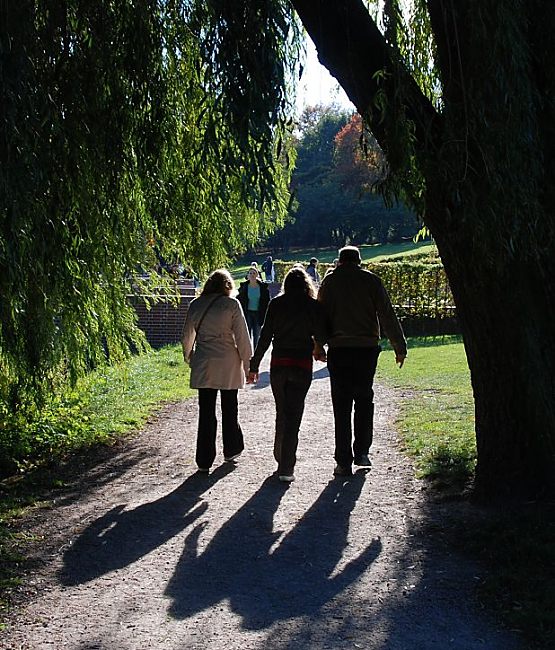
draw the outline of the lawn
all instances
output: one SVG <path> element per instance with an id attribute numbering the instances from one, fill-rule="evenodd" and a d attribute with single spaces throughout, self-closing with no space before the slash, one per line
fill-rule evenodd
<path id="1" fill-rule="evenodd" d="M 400 243 L 367 245 L 359 246 L 363 262 L 372 261 L 376 262 L 391 257 L 401 257 L 418 253 L 425 253 L 435 250 L 435 244 L 430 241 L 421 241 L 417 243 L 408 241 Z M 302 262 L 308 264 L 310 257 L 315 257 L 322 263 L 331 264 L 338 254 L 337 249 L 323 249 L 316 251 L 312 249 L 294 249 L 286 254 L 273 254 L 275 260 Z M 234 279 L 243 279 L 252 261 L 256 261 L 260 266 L 264 261 L 269 253 L 265 252 L 259 255 L 249 255 L 241 257 L 233 264 L 231 271 Z"/>
<path id="2" fill-rule="evenodd" d="M 434 338 L 409 339 L 409 354 L 402 370 L 395 365 L 393 352 L 386 345 L 378 366 L 377 379 L 397 388 L 401 388 L 413 395 L 401 402 L 398 428 L 403 437 L 407 452 L 414 457 L 418 475 L 436 480 L 437 484 L 460 487 L 473 476 L 476 451 L 474 428 L 474 407 L 469 372 L 463 345 L 459 337 L 446 336 Z"/>

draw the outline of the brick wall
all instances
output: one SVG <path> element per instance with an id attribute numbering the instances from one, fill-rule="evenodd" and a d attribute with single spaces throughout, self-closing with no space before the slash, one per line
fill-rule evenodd
<path id="1" fill-rule="evenodd" d="M 153 348 L 159 348 L 165 345 L 178 343 L 181 339 L 182 331 L 189 305 L 196 294 L 193 280 L 177 280 L 177 284 L 181 297 L 178 307 L 170 303 L 158 302 L 148 310 L 144 301 L 145 296 L 130 296 L 131 301 L 135 308 L 138 316 L 138 325 L 145 333 L 147 340 Z"/>
<path id="2" fill-rule="evenodd" d="M 150 345 L 155 349 L 180 342 L 183 328 L 190 302 L 196 295 L 196 289 L 192 280 L 178 280 L 177 284 L 181 297 L 178 307 L 170 303 L 160 302 L 154 305 L 148 310 L 144 301 L 144 296 L 129 296 L 138 316 L 138 327 L 143 330 Z M 271 298 L 275 297 L 281 289 L 281 283 L 270 283 L 269 288 Z"/>

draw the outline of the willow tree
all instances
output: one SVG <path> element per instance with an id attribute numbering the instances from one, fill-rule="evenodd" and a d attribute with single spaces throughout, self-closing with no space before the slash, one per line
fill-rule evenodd
<path id="1" fill-rule="evenodd" d="M 257 58 L 258 74 L 249 80 L 248 91 L 223 79 L 212 49 L 222 44 L 204 4 L 174 0 L 25 0 L 0 3 L 0 102 L 0 416 L 7 403 L 15 407 L 44 385 L 44 379 L 68 371 L 75 375 L 107 356 L 119 359 L 129 348 L 130 339 L 139 342 L 127 296 L 140 269 L 151 270 L 159 253 L 167 259 L 177 256 L 201 272 L 224 262 L 237 247 L 252 242 L 279 222 L 286 208 L 287 174 L 284 156 L 277 162 L 287 100 L 284 89 L 269 96 L 267 88 L 284 88 L 289 28 L 258 7 L 243 14 L 243 24 L 253 35 L 254 49 L 266 48 L 273 58 Z M 251 103 L 264 118 L 263 124 L 250 122 Z"/>
<path id="2" fill-rule="evenodd" d="M 555 27 L 555 4 L 549 0 L 410 0 L 386 0 L 380 14 L 372 10 L 379 3 L 356 0 L 293 0 L 293 5 L 317 47 L 319 59 L 338 80 L 385 151 L 391 168 L 390 189 L 409 197 L 436 240 L 453 291 L 470 369 L 475 401 L 477 448 L 476 488 L 481 495 L 539 495 L 553 492 L 555 485 L 555 239 L 555 66 L 553 59 L 553 35 Z"/>

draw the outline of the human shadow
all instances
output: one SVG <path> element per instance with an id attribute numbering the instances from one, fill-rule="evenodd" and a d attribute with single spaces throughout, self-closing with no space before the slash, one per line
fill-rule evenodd
<path id="1" fill-rule="evenodd" d="M 209 476 L 199 473 L 193 474 L 174 490 L 158 500 L 143 504 L 131 510 L 125 510 L 125 505 L 118 505 L 91 523 L 65 553 L 59 578 L 63 584 L 68 586 L 85 583 L 109 572 L 129 565 L 163 544 L 191 524 L 206 511 L 208 505 L 199 502 L 200 496 L 222 478 L 231 472 L 235 466 L 230 462 L 217 467 Z"/>
<path id="2" fill-rule="evenodd" d="M 275 621 L 313 614 L 357 579 L 379 555 L 382 546 L 379 539 L 372 540 L 360 554 L 338 570 L 347 541 L 349 518 L 364 483 L 365 475 L 357 474 L 344 481 L 333 480 L 326 487 L 318 499 L 288 534 L 273 530 L 273 519 L 286 488 L 273 478 L 265 481 L 257 492 L 216 534 L 203 551 L 199 550 L 199 543 L 204 527 L 202 523 L 195 526 L 186 539 L 184 551 L 165 592 L 173 601 L 169 608 L 169 615 L 183 620 L 224 600 L 228 601 L 232 610 L 241 616 L 243 629 L 262 629 L 271 626 Z"/>

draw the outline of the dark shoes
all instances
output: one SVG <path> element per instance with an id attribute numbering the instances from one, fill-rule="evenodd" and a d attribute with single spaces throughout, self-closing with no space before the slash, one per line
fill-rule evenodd
<path id="1" fill-rule="evenodd" d="M 236 460 L 241 456 L 242 452 L 242 451 L 233 455 L 224 457 L 225 462 L 232 462 Z"/>
<path id="2" fill-rule="evenodd" d="M 366 467 L 368 468 L 372 466 L 371 462 L 367 454 L 362 454 L 360 455 L 355 457 L 354 460 L 354 464 L 357 466 L 362 467 Z"/>
<path id="3" fill-rule="evenodd" d="M 348 467 L 344 467 L 337 464 L 334 469 L 334 472 L 333 472 L 335 476 L 351 476 L 352 474 L 352 470 L 350 466 Z"/>

